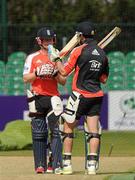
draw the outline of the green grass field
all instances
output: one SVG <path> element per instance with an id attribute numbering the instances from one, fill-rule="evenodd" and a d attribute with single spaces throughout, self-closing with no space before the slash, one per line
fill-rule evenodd
<path id="1" fill-rule="evenodd" d="M 104 156 L 109 156 L 111 150 L 112 148 L 111 156 L 135 156 L 135 132 L 131 131 L 113 132 L 108 131 L 104 131 L 102 132 L 101 141 L 101 155 Z M 73 140 L 75 141 L 74 146 L 74 150 L 73 148 L 74 155 L 84 154 L 84 137 L 83 132 L 77 132 L 76 134 L 76 138 Z"/>
<path id="2" fill-rule="evenodd" d="M 16 153 L 19 155 L 32 155 L 31 151 L 32 145 L 31 134 L 30 123 L 31 122 L 27 121 L 17 120 L 19 121 L 15 121 L 8 123 L 4 131 L 0 132 L 0 155 L 8 154 L 7 150 L 12 152 L 10 152 L 10 154 L 14 154 L 14 150 L 18 150 Z M 133 131 L 126 131 L 116 132 L 104 131 L 102 132 L 101 141 L 101 156 L 135 156 L 135 132 Z M 84 135 L 83 131 L 76 130 L 75 133 L 74 143 L 73 150 L 73 155 L 76 156 L 84 156 Z M 26 151 L 21 151 L 24 150 Z"/>
<path id="3" fill-rule="evenodd" d="M 134 162 L 135 154 L 135 132 L 133 131 L 126 131 L 116 132 L 104 131 L 102 132 L 101 141 L 101 158 L 103 162 L 103 164 L 101 164 L 101 171 L 97 177 L 97 180 L 101 175 L 101 179 L 108 180 L 130 180 L 130 179 L 134 180 L 135 178 L 135 160 Z M 16 121 L 14 121 L 8 124 L 7 125 L 4 131 L 0 132 L 0 155 L 1 157 L 5 156 L 10 157 L 32 157 L 32 146 L 31 133 L 30 122 L 27 122 L 20 120 Z M 83 131 L 77 130 L 76 129 L 75 134 L 73 150 L 73 156 L 76 157 L 84 157 L 85 152 L 84 151 L 84 135 Z M 117 162 L 116 164 L 117 157 L 120 164 L 119 167 L 117 167 Z M 129 165 L 132 164 L 131 168 L 128 164 L 126 169 L 125 162 L 128 162 Z M 118 172 L 117 173 L 117 168 L 121 168 L 122 168 L 123 165 L 124 170 L 118 170 Z M 108 167 L 110 171 L 110 173 L 109 174 L 107 169 Z M 106 163 L 110 164 L 107 167 L 106 164 Z M 116 167 L 116 172 L 115 174 L 115 166 Z M 114 167 L 109 166 L 111 165 L 114 166 Z M 130 162 L 132 159 L 132 163 Z M 105 164 L 104 166 L 104 162 L 105 160 Z M 101 173 L 104 172 L 105 170 L 105 173 Z"/>

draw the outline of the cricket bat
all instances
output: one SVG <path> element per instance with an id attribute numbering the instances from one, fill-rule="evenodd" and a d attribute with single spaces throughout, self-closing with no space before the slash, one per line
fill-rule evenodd
<path id="1" fill-rule="evenodd" d="M 80 41 L 80 37 L 81 33 L 77 32 L 71 39 L 64 47 L 60 52 L 60 58 L 62 58 L 66 56 L 72 51 L 75 46 L 79 44 Z"/>
<path id="2" fill-rule="evenodd" d="M 98 44 L 99 47 L 103 49 L 116 37 L 120 34 L 121 30 L 119 27 L 115 27 L 112 31 L 103 38 Z"/>

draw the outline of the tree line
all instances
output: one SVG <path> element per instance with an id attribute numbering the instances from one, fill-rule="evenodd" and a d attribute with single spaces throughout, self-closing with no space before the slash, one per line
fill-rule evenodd
<path id="1" fill-rule="evenodd" d="M 5 14 L 7 15 L 7 19 L 7 24 L 0 26 L 1 37 L 0 38 L 1 45 L 0 50 L 2 57 L 0 55 L 0 58 L 6 61 L 7 57 L 11 52 L 20 50 L 28 53 L 32 51 L 36 48 L 35 38 L 37 30 L 42 26 L 47 25 L 52 25 L 58 36 L 57 37 L 57 45 L 58 49 L 61 49 L 63 45 L 62 37 L 66 37 L 68 41 L 73 35 L 75 33 L 74 28 L 78 22 L 89 20 L 94 23 L 97 30 L 97 36 L 98 41 L 102 39 L 110 30 L 116 26 L 122 27 L 122 32 L 118 38 L 109 45 L 106 49 L 107 51 L 114 50 L 121 50 L 124 52 L 135 49 L 135 41 L 134 37 L 135 25 L 135 0 L 45 0 L 41 1 L 35 0 L 2 0 L 0 3 L 0 11 L 1 13 L 0 18 L 2 19 L 4 10 L 3 6 L 7 5 Z M 1 21 L 1 24 L 6 21 L 6 20 Z M 3 4 L 1 3 L 6 2 Z"/>
<path id="2" fill-rule="evenodd" d="M 60 23 L 64 23 L 79 22 L 85 20 L 90 20 L 96 23 L 131 23 L 135 22 L 135 1 L 133 0 L 45 0 L 41 1 L 33 0 L 28 0 L 26 1 L 22 0 L 16 1 L 18 0 L 7 0 L 8 18 L 8 23 L 11 24 L 18 24 L 29 23 L 34 24 L 51 23 L 55 24 Z"/>

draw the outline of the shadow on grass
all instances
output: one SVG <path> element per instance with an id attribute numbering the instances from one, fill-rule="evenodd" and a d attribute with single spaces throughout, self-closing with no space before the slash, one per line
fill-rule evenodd
<path id="1" fill-rule="evenodd" d="M 97 175 L 123 175 L 121 174 L 126 175 L 131 174 L 135 174 L 135 171 L 130 171 L 124 172 L 126 171 L 121 171 L 119 172 L 97 172 L 96 176 Z M 87 174 L 85 170 L 83 171 L 74 171 L 72 175 L 86 175 Z"/>
<path id="2" fill-rule="evenodd" d="M 118 174 L 116 175 L 120 174 L 118 175 L 124 174 L 128 174 L 126 175 L 130 174 L 134 174 L 135 172 L 135 171 L 130 171 L 124 172 L 126 171 L 122 171 L 120 172 L 102 172 L 104 173 L 100 172 L 96 174 L 99 175 L 113 175 Z"/>

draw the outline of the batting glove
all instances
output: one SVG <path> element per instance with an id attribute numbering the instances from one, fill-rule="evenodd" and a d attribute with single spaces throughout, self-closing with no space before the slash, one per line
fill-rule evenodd
<path id="1" fill-rule="evenodd" d="M 54 68 L 55 67 L 51 64 L 44 64 L 36 68 L 35 74 L 37 77 L 44 78 L 42 77 L 46 78 L 44 77 L 48 78 L 53 76 Z"/>
<path id="2" fill-rule="evenodd" d="M 61 61 L 59 54 L 59 50 L 55 49 L 52 45 L 48 45 L 48 54 L 51 61 L 54 62 Z"/>

